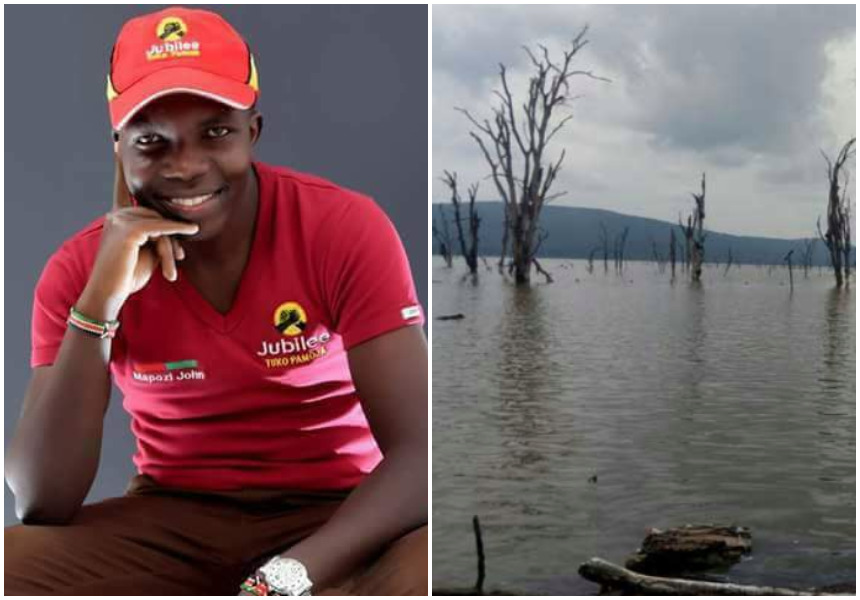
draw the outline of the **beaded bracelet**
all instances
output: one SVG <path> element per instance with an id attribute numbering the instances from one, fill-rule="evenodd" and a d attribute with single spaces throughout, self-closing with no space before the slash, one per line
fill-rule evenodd
<path id="1" fill-rule="evenodd" d="M 101 321 L 85 316 L 73 307 L 71 307 L 67 323 L 77 329 L 94 336 L 102 339 L 115 337 L 119 324 L 119 320 L 107 321 Z"/>
<path id="2" fill-rule="evenodd" d="M 253 595 L 260 596 L 265 596 L 270 595 L 269 590 L 267 585 L 256 577 L 252 575 L 244 582 L 240 586 L 241 590 Z"/>

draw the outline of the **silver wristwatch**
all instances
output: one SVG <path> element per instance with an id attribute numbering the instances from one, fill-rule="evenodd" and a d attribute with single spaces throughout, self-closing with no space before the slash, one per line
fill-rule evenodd
<path id="1" fill-rule="evenodd" d="M 311 596 L 312 583 L 303 564 L 297 560 L 279 556 L 275 556 L 259 569 L 258 573 L 267 585 L 272 595 L 291 596 Z"/>

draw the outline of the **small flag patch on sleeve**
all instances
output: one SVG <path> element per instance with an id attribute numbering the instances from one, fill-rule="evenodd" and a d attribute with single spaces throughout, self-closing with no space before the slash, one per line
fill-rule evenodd
<path id="1" fill-rule="evenodd" d="M 415 305 L 401 309 L 401 315 L 404 320 L 409 320 L 420 317 L 421 313 L 419 306 Z"/>

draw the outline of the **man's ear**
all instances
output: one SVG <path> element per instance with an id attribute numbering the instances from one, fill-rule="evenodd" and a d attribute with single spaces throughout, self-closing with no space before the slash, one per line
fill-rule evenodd
<path id="1" fill-rule="evenodd" d="M 114 143 L 113 148 L 114 146 L 114 155 L 118 154 L 119 141 L 120 137 L 119 132 L 115 131 L 112 133 Z"/>
<path id="2" fill-rule="evenodd" d="M 263 127 L 263 115 L 257 110 L 252 108 L 249 119 L 251 130 L 251 146 L 255 145 L 262 135 Z"/>

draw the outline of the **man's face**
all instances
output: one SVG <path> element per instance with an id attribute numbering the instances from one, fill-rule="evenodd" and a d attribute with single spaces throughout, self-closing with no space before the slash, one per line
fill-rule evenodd
<path id="1" fill-rule="evenodd" d="M 140 205 L 155 210 L 168 219 L 198 223 L 201 231 L 192 239 L 201 240 L 214 237 L 227 226 L 250 189 L 252 149 L 260 134 L 261 118 L 255 111 L 236 110 L 218 102 L 188 94 L 172 94 L 154 101 L 141 110 L 121 131 L 118 148 L 128 186 Z"/>

